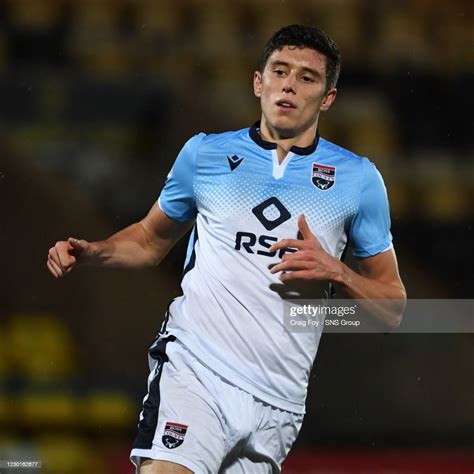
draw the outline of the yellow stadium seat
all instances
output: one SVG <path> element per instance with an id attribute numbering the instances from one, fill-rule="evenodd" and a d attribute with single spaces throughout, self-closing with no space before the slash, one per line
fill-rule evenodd
<path id="1" fill-rule="evenodd" d="M 121 10 L 121 3 L 114 0 L 81 0 L 73 3 L 73 16 L 74 28 L 90 31 L 95 30 L 114 30 L 118 25 L 120 20 Z"/>
<path id="2" fill-rule="evenodd" d="M 108 473 L 105 461 L 92 443 L 82 438 L 71 436 L 44 436 L 39 438 L 37 442 L 37 447 L 38 453 L 42 462 L 42 474 L 85 474 Z"/>
<path id="3" fill-rule="evenodd" d="M 134 14 L 133 16 L 134 26 L 139 35 L 154 35 L 157 33 L 170 36 L 179 34 L 181 11 L 174 0 L 139 0 L 134 3 Z"/>
<path id="4" fill-rule="evenodd" d="M 81 403 L 82 423 L 88 426 L 99 426 L 109 428 L 127 428 L 133 425 L 137 415 L 137 408 L 135 402 L 130 399 L 126 394 L 111 392 L 98 392 L 82 398 Z"/>
<path id="5" fill-rule="evenodd" d="M 27 29 L 45 29 L 55 24 L 59 18 L 64 1 L 56 0 L 44 0 L 40 1 L 34 0 L 8 0 L 6 3 L 9 21 L 18 28 Z"/>
<path id="6" fill-rule="evenodd" d="M 22 426 L 35 427 L 73 426 L 78 421 L 79 415 L 78 405 L 79 403 L 78 398 L 65 393 L 47 393 L 31 392 L 25 391 L 20 394 L 17 399 L 18 411 L 17 415 L 18 421 Z"/>
<path id="7" fill-rule="evenodd" d="M 10 316 L 5 329 L 6 343 L 5 348 L 8 359 L 11 363 L 15 373 L 36 381 L 44 381 L 67 377 L 75 374 L 77 369 L 73 341 L 67 329 L 60 319 L 51 314 L 18 313 Z"/>
<path id="8" fill-rule="evenodd" d="M 130 62 L 129 45 L 126 39 L 122 38 L 120 32 L 120 23 L 123 3 L 110 0 L 86 0 L 74 3 L 73 21 L 68 48 L 70 53 L 83 67 L 86 71 L 99 76 L 113 76 L 127 73 L 130 69 Z"/>

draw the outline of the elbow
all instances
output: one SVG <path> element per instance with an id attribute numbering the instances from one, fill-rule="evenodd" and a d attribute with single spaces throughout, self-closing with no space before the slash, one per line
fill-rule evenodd
<path id="1" fill-rule="evenodd" d="M 385 318 L 381 327 L 382 331 L 394 331 L 398 329 L 400 327 L 403 315 L 403 313 L 395 312 L 391 312 L 389 316 Z"/>
<path id="2" fill-rule="evenodd" d="M 398 314 L 394 314 L 387 323 L 388 329 L 391 330 L 396 330 L 401 324 L 403 314 L 400 314 L 396 313 Z"/>
<path id="3" fill-rule="evenodd" d="M 404 288 L 400 288 L 400 293 L 397 298 L 393 300 L 393 305 L 391 315 L 387 322 L 389 329 L 394 330 L 400 327 L 403 317 L 404 312 L 406 307 L 407 299 L 406 292 Z"/>

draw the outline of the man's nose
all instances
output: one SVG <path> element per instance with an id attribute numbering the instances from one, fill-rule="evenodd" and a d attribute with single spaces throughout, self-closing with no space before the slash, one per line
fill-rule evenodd
<path id="1" fill-rule="evenodd" d="M 289 93 L 289 92 L 294 93 L 296 92 L 296 79 L 294 75 L 293 74 L 289 74 L 285 79 L 284 83 L 283 84 L 283 91 Z"/>

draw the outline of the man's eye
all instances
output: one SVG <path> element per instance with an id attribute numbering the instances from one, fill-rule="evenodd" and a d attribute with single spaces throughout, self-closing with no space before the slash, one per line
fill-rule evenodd
<path id="1" fill-rule="evenodd" d="M 306 82 L 311 83 L 309 82 L 314 82 L 313 78 L 307 76 L 303 76 L 303 81 Z"/>
<path id="2" fill-rule="evenodd" d="M 274 71 L 276 75 L 281 76 L 285 75 L 284 74 L 284 71 L 282 70 L 278 70 L 278 69 Z"/>

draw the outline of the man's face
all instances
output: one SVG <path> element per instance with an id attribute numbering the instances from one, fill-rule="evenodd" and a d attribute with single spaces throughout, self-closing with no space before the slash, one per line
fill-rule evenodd
<path id="1" fill-rule="evenodd" d="M 282 49 L 274 51 L 269 58 L 262 74 L 258 70 L 254 75 L 254 94 L 260 98 L 263 118 L 268 126 L 274 129 L 281 135 L 287 137 L 297 136 L 316 124 L 320 111 L 326 111 L 335 99 L 336 89 L 326 90 L 326 56 L 312 49 L 286 46 Z"/>

